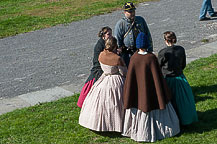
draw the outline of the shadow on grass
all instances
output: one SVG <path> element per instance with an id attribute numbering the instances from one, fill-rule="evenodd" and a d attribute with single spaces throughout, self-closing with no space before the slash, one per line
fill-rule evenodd
<path id="1" fill-rule="evenodd" d="M 194 95 L 195 97 L 195 101 L 196 103 L 202 101 L 204 101 L 208 99 L 213 99 L 213 97 L 209 96 L 197 96 L 199 95 L 209 93 L 213 93 L 217 92 L 217 85 L 211 85 L 209 86 L 205 86 L 195 87 L 193 86 L 191 87 Z"/>
<path id="2" fill-rule="evenodd" d="M 183 133 L 201 133 L 214 130 L 215 129 L 217 129 L 217 108 L 214 109 L 205 111 L 206 112 L 197 112 L 199 120 L 199 121 L 183 128 L 185 129 L 181 132 Z"/>
<path id="3" fill-rule="evenodd" d="M 124 137 L 120 134 L 122 133 L 116 132 L 99 132 L 90 130 L 93 132 L 98 135 L 111 138 L 119 138 Z"/>

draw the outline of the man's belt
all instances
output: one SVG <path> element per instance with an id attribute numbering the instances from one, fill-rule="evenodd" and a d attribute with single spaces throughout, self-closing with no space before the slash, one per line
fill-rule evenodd
<path id="1" fill-rule="evenodd" d="M 137 51 L 136 47 L 132 46 L 128 47 L 125 46 L 122 51 L 125 53 L 127 53 L 131 54 L 135 53 L 136 49 Z"/>

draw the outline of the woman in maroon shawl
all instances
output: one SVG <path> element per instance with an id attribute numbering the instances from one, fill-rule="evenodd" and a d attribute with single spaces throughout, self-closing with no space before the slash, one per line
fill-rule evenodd
<path id="1" fill-rule="evenodd" d="M 126 109 L 123 132 L 122 135 L 129 137 L 135 141 L 148 142 L 154 142 L 157 140 L 163 139 L 167 137 L 171 137 L 179 133 L 179 121 L 177 116 L 170 102 L 171 96 L 168 88 L 162 74 L 156 57 L 154 54 L 147 52 L 147 38 L 144 33 L 139 33 L 139 34 L 136 40 L 136 46 L 138 50 L 131 58 L 129 65 L 126 79 L 124 87 L 124 108 Z"/>

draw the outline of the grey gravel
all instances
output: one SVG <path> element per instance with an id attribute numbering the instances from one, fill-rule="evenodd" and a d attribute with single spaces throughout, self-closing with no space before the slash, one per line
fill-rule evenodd
<path id="1" fill-rule="evenodd" d="M 79 91 L 90 72 L 90 69 L 92 65 L 93 47 L 98 39 L 97 34 L 101 27 L 106 26 L 114 27 L 116 23 L 123 15 L 122 11 L 115 11 L 115 12 L 103 15 L 93 17 L 89 19 L 71 23 L 66 25 L 60 25 L 53 27 L 36 31 L 5 38 L 0 40 L 0 91 L 0 99 L 5 98 L 10 98 L 27 93 L 59 86 L 68 85 L 72 84 L 77 86 Z M 139 4 L 136 11 L 137 15 L 145 17 L 150 29 L 154 43 L 154 50 L 156 54 L 161 48 L 165 47 L 162 36 L 162 33 L 168 30 L 174 31 L 177 35 L 178 39 L 178 44 L 182 45 L 187 50 L 194 49 L 206 43 L 202 42 L 206 39 L 210 42 L 217 40 L 217 17 L 212 20 L 202 22 L 198 20 L 202 0 L 162 0 L 158 2 L 150 2 Z M 212 1 L 213 6 L 217 11 L 217 1 Z"/>

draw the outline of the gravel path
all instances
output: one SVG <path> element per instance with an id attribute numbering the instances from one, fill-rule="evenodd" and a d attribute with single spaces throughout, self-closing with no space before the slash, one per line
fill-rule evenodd
<path id="1" fill-rule="evenodd" d="M 71 23 L 67 25 L 61 25 L 50 28 L 22 34 L 16 36 L 0 39 L 0 68 L 0 91 L 1 89 L 0 98 L 9 98 L 34 91 L 42 90 L 58 86 L 73 84 L 79 88 L 82 86 L 89 73 L 92 64 L 93 48 L 97 40 L 97 33 L 101 27 L 107 25 L 113 28 L 118 20 L 123 16 L 122 11 L 116 11 L 109 14 L 94 17 L 90 19 Z M 198 21 L 199 11 L 201 6 L 202 0 L 162 0 L 158 2 L 150 2 L 141 4 L 137 6 L 136 14 L 145 17 L 150 29 L 154 43 L 154 51 L 157 52 L 165 46 L 162 38 L 162 34 L 164 31 L 171 30 L 177 34 L 178 39 L 178 43 L 186 48 L 186 50 L 196 48 L 204 43 L 200 41 L 204 39 L 209 39 L 209 41 L 217 41 L 217 17 L 212 20 L 202 22 Z M 217 1 L 212 0 L 213 6 L 217 11 Z"/>

